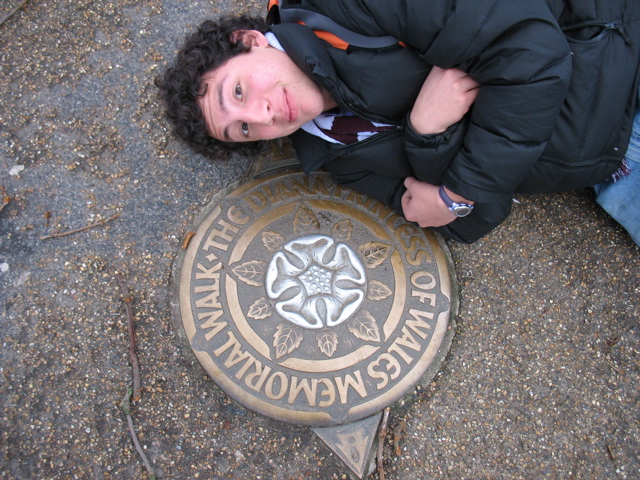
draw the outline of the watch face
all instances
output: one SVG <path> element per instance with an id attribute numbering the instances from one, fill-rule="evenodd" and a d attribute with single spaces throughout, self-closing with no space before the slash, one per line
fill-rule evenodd
<path id="1" fill-rule="evenodd" d="M 450 210 L 458 217 L 462 217 L 466 216 L 470 214 L 473 208 L 472 206 L 464 205 L 458 205 L 454 207 Z"/>

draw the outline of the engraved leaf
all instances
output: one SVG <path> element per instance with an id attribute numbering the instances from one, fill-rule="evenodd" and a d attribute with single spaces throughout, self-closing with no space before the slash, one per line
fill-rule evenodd
<path id="1" fill-rule="evenodd" d="M 266 266 L 266 262 L 255 260 L 253 260 L 236 266 L 231 270 L 236 274 L 240 280 L 249 285 L 254 286 L 262 286 L 264 282 L 264 278 Z"/>
<path id="2" fill-rule="evenodd" d="M 379 343 L 381 340 L 379 328 L 375 319 L 368 311 L 362 311 L 362 313 L 350 321 L 348 325 L 349 331 L 358 339 L 366 341 L 374 341 Z"/>
<path id="3" fill-rule="evenodd" d="M 381 282 L 376 280 L 373 280 L 369 283 L 368 288 L 367 297 L 371 300 L 377 301 L 382 300 L 388 297 L 393 293 L 390 288 Z"/>
<path id="4" fill-rule="evenodd" d="M 273 309 L 271 305 L 265 297 L 261 297 L 261 298 L 255 301 L 253 305 L 249 309 L 247 316 L 250 318 L 257 320 L 262 320 L 272 315 Z"/>
<path id="5" fill-rule="evenodd" d="M 319 229 L 319 223 L 317 218 L 313 211 L 306 207 L 307 206 L 302 205 L 299 209 L 295 216 L 294 221 L 294 231 L 299 234 L 308 232 Z"/>
<path id="6" fill-rule="evenodd" d="M 391 252 L 393 246 L 379 242 L 369 242 L 362 245 L 358 248 L 358 252 L 363 259 L 367 268 L 375 268 L 384 262 Z"/>
<path id="7" fill-rule="evenodd" d="M 335 352 L 337 348 L 338 342 L 338 337 L 336 333 L 332 331 L 322 332 L 317 334 L 317 340 L 318 346 L 323 354 L 331 358 Z"/>
<path id="8" fill-rule="evenodd" d="M 299 347 L 304 337 L 292 326 L 288 324 L 282 323 L 278 325 L 274 334 L 274 345 L 277 359 L 292 352 Z"/>
<path id="9" fill-rule="evenodd" d="M 271 252 L 275 252 L 281 248 L 284 243 L 285 238 L 277 232 L 270 231 L 262 232 L 262 240 L 265 247 Z"/>
<path id="10" fill-rule="evenodd" d="M 350 240 L 353 228 L 351 221 L 348 219 L 344 219 L 334 225 L 332 229 L 332 233 L 334 237 L 344 240 Z"/>

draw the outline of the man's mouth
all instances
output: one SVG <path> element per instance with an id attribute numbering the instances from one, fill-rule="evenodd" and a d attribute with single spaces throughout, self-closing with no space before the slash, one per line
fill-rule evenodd
<path id="1" fill-rule="evenodd" d="M 298 116 L 297 108 L 293 100 L 289 96 L 287 91 L 285 89 L 284 95 L 285 99 L 286 111 L 288 122 L 295 122 Z"/>

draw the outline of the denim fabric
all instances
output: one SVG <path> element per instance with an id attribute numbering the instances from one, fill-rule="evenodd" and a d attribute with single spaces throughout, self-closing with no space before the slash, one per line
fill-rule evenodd
<path id="1" fill-rule="evenodd" d="M 615 180 L 613 178 L 594 186 L 596 194 L 596 200 L 602 208 L 627 230 L 636 244 L 640 245 L 640 105 L 635 116 L 630 142 L 625 157 L 631 173 Z"/>

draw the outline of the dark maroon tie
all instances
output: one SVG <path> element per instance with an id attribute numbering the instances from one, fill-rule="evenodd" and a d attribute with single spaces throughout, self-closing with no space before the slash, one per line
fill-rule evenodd
<path id="1" fill-rule="evenodd" d="M 344 144 L 350 144 L 358 141 L 358 134 L 362 132 L 380 132 L 388 130 L 394 127 L 388 125 L 382 126 L 376 126 L 371 122 L 360 117 L 348 115 L 349 116 L 335 116 L 331 130 L 319 128 L 327 136 Z"/>

